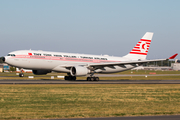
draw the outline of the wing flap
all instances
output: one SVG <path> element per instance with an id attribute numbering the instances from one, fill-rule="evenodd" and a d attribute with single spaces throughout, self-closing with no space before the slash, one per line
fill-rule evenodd
<path id="1" fill-rule="evenodd" d="M 152 62 L 165 61 L 166 60 L 173 59 L 179 54 L 174 54 L 174 55 L 166 59 L 160 59 L 146 60 L 131 61 L 117 62 L 110 62 L 106 63 L 108 62 L 104 63 L 90 63 L 89 66 L 94 67 L 105 67 L 114 66 L 127 67 L 125 65 L 129 64 L 132 65 L 140 64 Z"/>
<path id="2" fill-rule="evenodd" d="M 104 67 L 108 67 L 114 69 L 116 68 L 113 66 L 119 66 L 125 68 L 127 67 L 124 65 L 128 65 L 128 64 L 136 67 L 138 63 L 138 65 L 140 65 L 144 63 L 154 62 L 163 61 L 171 59 L 173 59 L 179 54 L 176 54 L 166 59 L 161 59 L 145 60 L 129 61 L 116 62 L 112 62 L 98 63 L 90 63 L 82 64 L 84 63 L 78 64 L 80 63 L 72 64 L 68 64 L 60 65 L 58 66 L 64 68 L 69 69 L 74 66 L 85 66 L 92 70 L 95 69 L 104 69 Z"/>
<path id="3" fill-rule="evenodd" d="M 164 61 L 168 59 L 156 59 L 154 60 L 150 60 L 136 61 L 129 61 L 125 62 L 127 61 L 121 62 L 112 62 L 106 63 L 108 62 L 104 63 L 89 63 L 89 66 L 98 67 L 98 66 L 101 67 L 108 67 L 115 66 L 119 66 L 124 67 L 122 66 L 126 67 L 123 65 L 131 64 L 131 65 L 135 64 L 139 64 L 151 62 L 160 61 Z"/>

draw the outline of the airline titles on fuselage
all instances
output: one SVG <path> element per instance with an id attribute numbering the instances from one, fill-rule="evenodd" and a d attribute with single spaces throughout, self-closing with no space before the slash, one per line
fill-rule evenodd
<path id="1" fill-rule="evenodd" d="M 53 57 L 58 57 L 62 58 L 62 57 L 71 59 L 74 58 L 91 59 L 100 60 L 109 60 L 106 58 L 96 57 L 82 56 L 68 55 L 64 55 L 52 54 L 54 55 L 45 53 L 41 54 L 43 53 L 28 53 L 28 56 L 29 54 L 31 58 L 41 58 L 50 57 L 55 56 Z M 8 56 L 14 56 L 14 57 L 17 55 L 13 54 L 8 54 Z"/>

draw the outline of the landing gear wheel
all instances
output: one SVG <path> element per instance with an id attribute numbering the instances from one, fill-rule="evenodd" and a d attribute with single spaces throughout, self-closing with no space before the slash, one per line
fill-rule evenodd
<path id="1" fill-rule="evenodd" d="M 72 76 L 71 80 L 75 80 L 74 81 L 76 80 L 76 76 Z"/>
<path id="2" fill-rule="evenodd" d="M 87 77 L 87 81 L 99 81 L 99 77 Z"/>
<path id="3" fill-rule="evenodd" d="M 89 77 L 87 77 L 87 81 L 91 81 L 91 78 Z"/>
<path id="4" fill-rule="evenodd" d="M 90 77 L 90 81 L 94 81 L 94 77 Z"/>
<path id="5" fill-rule="evenodd" d="M 65 76 L 64 79 L 67 80 L 68 80 L 68 76 Z"/>
<path id="6" fill-rule="evenodd" d="M 95 77 L 95 80 L 98 81 L 99 81 L 99 77 Z"/>
<path id="7" fill-rule="evenodd" d="M 19 73 L 19 77 L 24 77 L 24 74 L 23 73 Z"/>
<path id="8" fill-rule="evenodd" d="M 65 76 L 64 79 L 67 80 L 76 80 L 76 76 Z"/>

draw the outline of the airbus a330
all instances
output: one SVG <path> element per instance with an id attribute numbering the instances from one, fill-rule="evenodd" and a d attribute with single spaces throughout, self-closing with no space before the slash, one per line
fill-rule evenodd
<path id="1" fill-rule="evenodd" d="M 98 81 L 100 77 L 95 77 L 94 74 L 97 73 L 114 73 L 129 70 L 133 68 L 137 67 L 145 63 L 156 61 L 163 61 L 169 59 L 173 59 L 178 55 L 176 54 L 166 59 L 159 59 L 147 60 L 146 57 L 149 50 L 149 49 L 153 35 L 153 33 L 149 32 L 147 32 L 140 40 L 130 52 L 126 55 L 122 57 L 116 57 L 104 55 L 100 55 L 78 54 L 71 53 L 55 52 L 44 51 L 32 50 L 22 50 L 11 52 L 7 55 L 8 56 L 3 57 L 3 61 L 12 66 L 14 66 L 22 69 L 31 69 L 35 75 L 41 75 L 49 73 L 53 71 L 57 72 L 66 73 L 68 74 L 63 78 L 66 80 L 76 80 L 77 75 L 78 76 L 85 76 L 89 75 L 87 78 L 88 81 Z M 22 77 L 25 75 L 21 72 L 18 76 Z"/>

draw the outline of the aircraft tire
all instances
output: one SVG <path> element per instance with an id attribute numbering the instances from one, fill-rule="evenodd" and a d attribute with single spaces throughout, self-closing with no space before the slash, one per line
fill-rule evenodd
<path id="1" fill-rule="evenodd" d="M 25 74 L 21 73 L 20 72 L 19 77 L 24 77 L 24 75 Z"/>
<path id="2" fill-rule="evenodd" d="M 72 76 L 71 79 L 72 80 L 76 81 L 74 80 L 76 80 L 76 76 Z"/>
<path id="3" fill-rule="evenodd" d="M 95 81 L 99 81 L 99 77 L 95 77 Z"/>
<path id="4" fill-rule="evenodd" d="M 65 76 L 65 78 L 63 79 L 68 80 L 76 80 L 76 76 Z"/>
<path id="5" fill-rule="evenodd" d="M 87 77 L 87 81 L 99 81 L 99 77 Z"/>
<path id="6" fill-rule="evenodd" d="M 94 77 L 90 77 L 90 81 L 94 81 Z"/>
<path id="7" fill-rule="evenodd" d="M 91 78 L 89 77 L 87 77 L 87 81 L 91 81 Z"/>
<path id="8" fill-rule="evenodd" d="M 70 78 L 67 76 L 65 76 L 64 79 L 67 80 Z"/>

